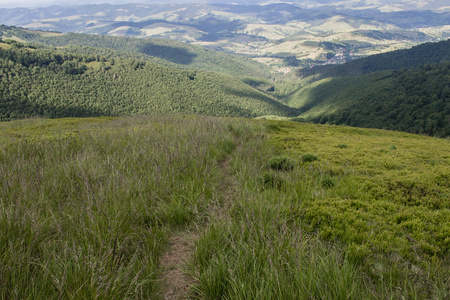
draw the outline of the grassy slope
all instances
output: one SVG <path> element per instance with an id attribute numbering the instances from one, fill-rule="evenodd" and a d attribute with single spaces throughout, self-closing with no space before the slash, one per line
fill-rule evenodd
<path id="1" fill-rule="evenodd" d="M 205 118 L 195 119 L 154 117 L 116 120 L 104 119 L 31 120 L 1 124 L 0 135 L 1 144 L 0 157 L 0 201 L 2 209 L 0 213 L 0 225 L 2 233 L 0 240 L 0 298 L 52 298 L 56 297 L 79 298 L 100 298 L 154 297 L 158 296 L 158 259 L 170 231 L 193 222 L 201 222 L 208 205 L 215 201 L 218 177 L 216 161 L 226 155 L 221 145 L 234 142 L 225 125 L 214 119 Z"/>
<path id="2" fill-rule="evenodd" d="M 323 79 L 304 86 L 298 90 L 289 97 L 288 104 L 293 107 L 300 109 L 302 114 L 299 116 L 309 119 L 320 117 L 323 115 L 337 113 L 341 110 L 349 107 L 355 104 L 356 99 L 365 95 L 373 93 L 385 87 L 386 81 L 381 80 L 393 73 L 390 71 L 385 71 L 363 76 L 332 78 Z"/>
<path id="3" fill-rule="evenodd" d="M 234 191 L 229 219 L 212 225 L 200 240 L 193 265 L 200 283 L 199 294 L 205 298 L 252 299 L 256 298 L 303 299 L 311 298 L 329 299 L 432 298 L 445 299 L 450 293 L 448 277 L 449 227 L 446 221 L 450 215 L 448 171 L 449 162 L 449 141 L 386 131 L 282 122 L 263 122 L 269 133 L 269 143 L 286 156 L 270 157 L 274 152 L 253 149 L 266 149 L 263 141 L 253 141 L 255 147 L 234 152 L 230 163 L 236 182 L 230 189 Z M 335 248 L 319 245 L 310 237 L 316 235 L 331 243 Z M 316 156 L 316 161 L 306 160 Z"/>
<path id="4" fill-rule="evenodd" d="M 4 234 L 0 240 L 0 297 L 42 298 L 46 297 L 163 298 L 160 277 L 163 267 L 157 264 L 171 234 L 183 228 L 195 228 L 201 232 L 188 268 L 197 281 L 191 298 L 269 298 L 376 299 L 384 298 L 447 299 L 450 292 L 448 267 L 450 202 L 448 140 L 377 130 L 283 122 L 172 116 L 153 116 L 113 119 L 25 120 L 0 124 L 0 201 L 1 205 L 0 228 Z M 283 153 L 285 160 L 269 158 Z"/>

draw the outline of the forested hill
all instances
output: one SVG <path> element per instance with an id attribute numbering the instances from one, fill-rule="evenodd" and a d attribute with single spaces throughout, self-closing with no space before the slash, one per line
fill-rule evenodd
<path id="1" fill-rule="evenodd" d="M 34 31 L 10 26 L 0 25 L 0 36 L 5 39 L 16 38 L 24 42 L 37 43 L 58 47 L 80 46 L 85 47 L 95 47 L 98 51 L 102 51 L 99 49 L 109 49 L 124 52 L 118 55 L 126 56 L 128 52 L 128 58 L 136 58 L 159 62 L 157 63 L 167 62 L 169 66 L 173 67 L 202 69 L 239 76 L 267 77 L 270 73 L 268 67 L 249 58 L 243 56 L 233 55 L 197 46 L 166 39 L 141 39 L 129 37 L 121 37 L 81 34 L 70 33 L 66 34 L 62 34 L 47 32 Z"/>
<path id="2" fill-rule="evenodd" d="M 0 41 L 0 120 L 8 120 L 36 116 L 51 117 L 121 116 L 126 115 L 162 113 L 195 113 L 222 116 L 254 117 L 263 115 L 293 116 L 296 110 L 283 105 L 231 76 L 205 71 L 182 70 L 156 64 L 148 61 L 106 58 L 61 52 L 55 50 L 36 47 L 28 47 L 10 40 L 8 44 Z"/>
<path id="3" fill-rule="evenodd" d="M 416 46 L 410 49 L 405 49 L 369 56 L 365 58 L 354 60 L 341 65 L 332 65 L 318 66 L 308 69 L 302 69 L 298 71 L 299 76 L 304 77 L 315 75 L 319 75 L 319 78 L 336 77 L 345 76 L 360 75 L 383 70 L 398 70 L 404 68 L 410 68 L 417 67 L 421 65 L 445 62 L 450 61 L 450 40 L 433 43 L 427 43 Z"/>
<path id="4" fill-rule="evenodd" d="M 303 114 L 299 115 L 306 120 L 320 123 L 337 124 L 344 124 L 352 126 L 390 129 L 441 137 L 450 137 L 450 62 L 437 64 L 427 65 L 416 68 L 393 71 L 382 71 L 364 75 L 351 77 L 329 78 L 321 80 L 301 89 L 291 97 L 289 105 L 300 109 Z"/>

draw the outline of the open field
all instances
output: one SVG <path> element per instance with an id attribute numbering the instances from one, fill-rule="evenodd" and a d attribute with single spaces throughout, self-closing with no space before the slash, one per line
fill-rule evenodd
<path id="1" fill-rule="evenodd" d="M 5 49 L 9 49 L 11 46 L 8 44 L 1 42 L 0 43 L 0 48 Z"/>
<path id="2" fill-rule="evenodd" d="M 0 298 L 121 298 L 258 299 L 304 299 L 309 298 L 332 299 L 448 299 L 450 294 L 449 269 L 450 229 L 449 140 L 388 131 L 276 121 L 235 119 L 174 115 L 166 116 L 45 120 L 37 119 L 0 123 L 0 229 L 2 233 L 0 240 Z"/>

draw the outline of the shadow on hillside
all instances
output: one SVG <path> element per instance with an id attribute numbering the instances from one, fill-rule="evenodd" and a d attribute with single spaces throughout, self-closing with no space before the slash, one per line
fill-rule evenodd
<path id="1" fill-rule="evenodd" d="M 149 43 L 142 46 L 138 51 L 139 52 L 148 55 L 156 57 L 175 63 L 185 65 L 190 65 L 197 56 L 197 54 L 189 52 L 188 50 L 182 48 L 159 45 Z"/>
<path id="2" fill-rule="evenodd" d="M 244 98 L 252 99 L 255 101 L 259 101 L 268 104 L 273 110 L 273 114 L 277 114 L 282 113 L 283 116 L 290 117 L 295 117 L 299 115 L 298 110 L 285 105 L 261 93 L 240 90 L 228 87 L 223 90 L 227 93 L 235 95 L 236 96 Z M 260 114 L 260 112 L 253 111 L 253 113 Z"/>

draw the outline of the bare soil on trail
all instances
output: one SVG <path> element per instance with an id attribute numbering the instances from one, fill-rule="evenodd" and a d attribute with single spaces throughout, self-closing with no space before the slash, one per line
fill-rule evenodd
<path id="1" fill-rule="evenodd" d="M 230 206 L 234 196 L 236 192 L 234 188 L 235 186 L 234 179 L 231 173 L 230 166 L 231 157 L 220 163 L 220 167 L 222 175 L 221 180 L 219 184 L 219 191 L 221 195 L 221 199 L 222 203 L 215 205 L 211 210 L 212 215 L 216 218 L 221 219 L 225 218 Z"/>
<path id="2" fill-rule="evenodd" d="M 165 289 L 164 290 L 164 299 L 188 299 L 189 291 L 190 287 L 195 284 L 196 280 L 185 274 L 185 265 L 189 260 L 191 258 L 195 241 L 198 237 L 197 234 L 185 232 L 180 232 L 170 238 L 168 250 L 161 256 L 160 265 L 164 270 L 167 270 L 165 276 L 163 277 Z"/>
<path id="3" fill-rule="evenodd" d="M 196 284 L 196 280 L 186 274 L 186 264 L 191 258 L 193 254 L 195 242 L 199 239 L 201 233 L 197 230 L 191 231 L 185 231 L 179 232 L 170 237 L 167 250 L 162 256 L 160 260 L 160 266 L 164 273 L 163 279 L 163 298 L 172 300 L 189 299 L 191 287 Z M 211 220 L 222 219 L 226 217 L 226 213 L 235 193 L 233 181 L 229 166 L 231 159 L 230 157 L 219 164 L 220 171 L 222 176 L 218 186 L 219 198 L 209 207 Z M 208 226 L 204 225 L 205 229 Z"/>

